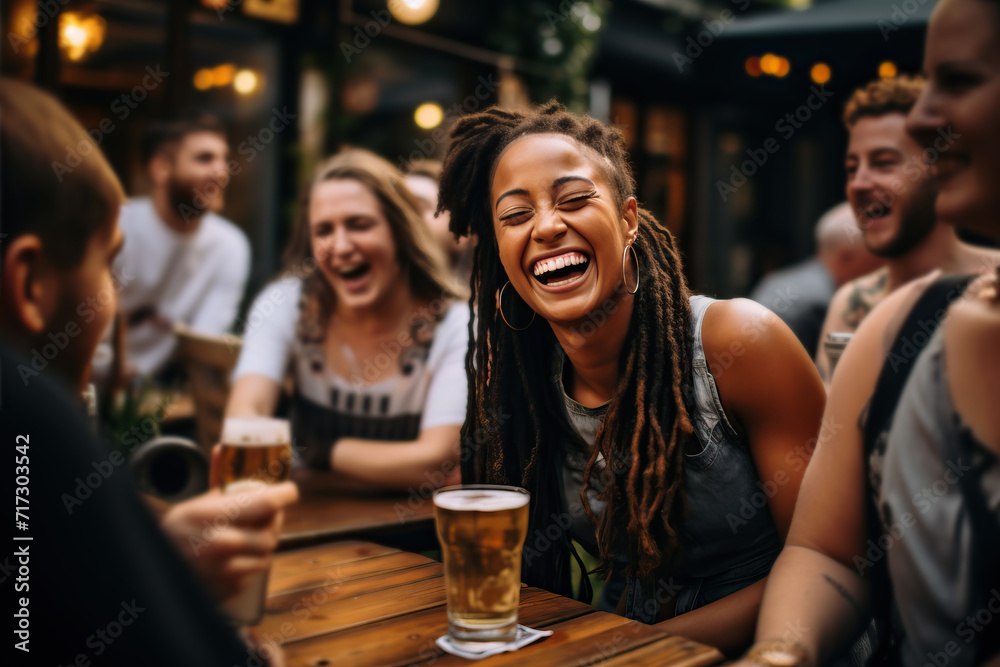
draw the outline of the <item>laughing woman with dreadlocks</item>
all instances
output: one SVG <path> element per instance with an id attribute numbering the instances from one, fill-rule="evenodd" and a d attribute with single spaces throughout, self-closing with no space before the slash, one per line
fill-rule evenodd
<path id="1" fill-rule="evenodd" d="M 523 578 L 528 583 L 571 596 L 570 562 L 580 563 L 572 539 L 600 558 L 600 573 L 611 577 L 600 605 L 631 617 L 736 653 L 750 642 L 765 580 L 787 532 L 802 475 L 818 433 L 826 394 L 807 353 L 775 315 L 747 300 L 719 301 L 691 295 L 683 278 L 679 254 L 670 231 L 637 205 L 633 178 L 620 132 L 590 118 L 574 116 L 554 102 L 523 113 L 494 108 L 457 121 L 441 179 L 440 203 L 451 212 L 452 232 L 479 234 L 471 291 L 479 316 L 470 328 L 468 417 L 463 431 L 463 481 L 522 485 L 532 493 L 530 524 L 524 553 Z M 579 596 L 589 598 L 589 580 L 584 576 Z"/>

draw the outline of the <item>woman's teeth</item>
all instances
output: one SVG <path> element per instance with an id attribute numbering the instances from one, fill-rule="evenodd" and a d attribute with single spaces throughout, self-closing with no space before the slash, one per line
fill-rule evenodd
<path id="1" fill-rule="evenodd" d="M 589 261 L 587 257 L 579 253 L 573 252 L 558 256 L 541 260 L 536 263 L 533 270 L 535 276 L 541 276 L 546 273 L 552 272 L 570 266 L 585 264 Z"/>
<path id="2" fill-rule="evenodd" d="M 586 270 L 590 260 L 587 256 L 577 252 L 570 252 L 561 255 L 540 260 L 536 263 L 533 269 L 535 278 L 540 282 L 549 286 L 560 286 L 579 279 Z"/>

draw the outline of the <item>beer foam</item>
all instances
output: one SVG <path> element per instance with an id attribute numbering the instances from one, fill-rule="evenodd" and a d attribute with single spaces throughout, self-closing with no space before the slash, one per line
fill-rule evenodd
<path id="1" fill-rule="evenodd" d="M 287 444 L 291 441 L 289 424 L 288 420 L 263 417 L 233 417 L 225 419 L 222 432 L 221 442 L 225 444 L 247 446 L 271 446 L 279 444 Z"/>
<path id="2" fill-rule="evenodd" d="M 258 493 L 268 488 L 268 484 L 260 480 L 248 479 L 233 481 L 225 487 L 225 493 L 238 493 L 253 492 Z"/>
<path id="3" fill-rule="evenodd" d="M 458 489 L 434 495 L 434 505 L 446 509 L 460 511 L 477 511 L 488 512 L 515 509 L 528 504 L 529 494 L 495 489 Z"/>

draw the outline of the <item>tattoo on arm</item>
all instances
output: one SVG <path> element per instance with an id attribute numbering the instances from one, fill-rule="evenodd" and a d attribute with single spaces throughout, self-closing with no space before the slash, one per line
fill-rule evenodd
<path id="1" fill-rule="evenodd" d="M 869 286 L 856 285 L 849 295 L 842 316 L 843 322 L 856 329 L 860 323 L 885 295 L 885 288 L 887 284 L 888 272 L 883 272 L 873 284 Z"/>
<path id="2" fill-rule="evenodd" d="M 824 574 L 824 578 L 851 606 L 857 615 L 860 617 L 864 615 L 859 604 L 854 599 L 842 584 L 839 583 L 828 575 Z"/>

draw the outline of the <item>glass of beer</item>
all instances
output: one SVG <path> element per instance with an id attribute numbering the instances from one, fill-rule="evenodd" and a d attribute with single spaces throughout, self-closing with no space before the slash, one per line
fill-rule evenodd
<path id="1" fill-rule="evenodd" d="M 852 338 L 854 333 L 844 332 L 830 332 L 824 340 L 823 344 L 829 360 L 829 370 L 828 377 L 832 378 L 834 370 L 844 350 Z"/>
<path id="2" fill-rule="evenodd" d="M 220 484 L 225 493 L 250 492 L 290 479 L 292 465 L 290 429 L 288 420 L 259 417 L 242 417 L 225 419 L 220 445 L 221 453 L 218 459 L 219 468 L 213 476 Z M 223 602 L 223 609 L 233 622 L 240 625 L 252 625 L 259 622 L 263 614 L 269 571 L 265 570 L 250 577 L 248 584 L 241 593 Z"/>
<path id="3" fill-rule="evenodd" d="M 520 587 L 521 555 L 527 529 L 530 494 L 519 487 L 480 485 L 459 485 L 436 490 L 433 497 L 437 531 L 443 554 L 449 634 L 454 642 L 510 642 L 516 637 Z"/>

